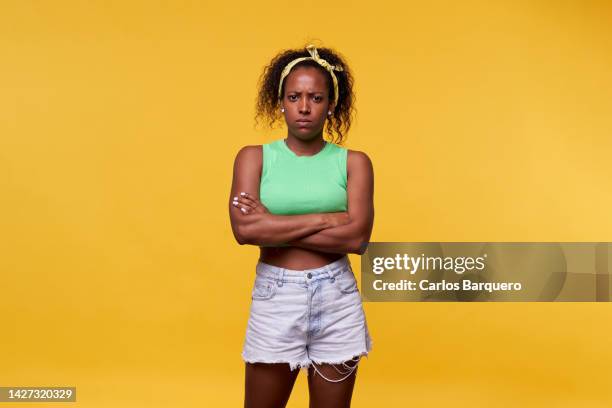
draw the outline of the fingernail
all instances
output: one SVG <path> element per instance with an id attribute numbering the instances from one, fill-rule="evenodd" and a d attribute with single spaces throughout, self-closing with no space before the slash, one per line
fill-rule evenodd
<path id="1" fill-rule="evenodd" d="M 236 200 L 237 202 L 238 197 L 237 196 L 233 198 L 235 202 Z"/>
<path id="2" fill-rule="evenodd" d="M 233 201 L 233 203 L 232 204 L 236 206 L 238 205 L 238 202 L 237 201 Z"/>
<path id="3" fill-rule="evenodd" d="M 246 213 L 246 210 L 244 208 L 240 208 L 243 213 Z"/>
<path id="4" fill-rule="evenodd" d="M 243 192 L 240 193 L 241 196 L 245 196 L 247 194 Z"/>

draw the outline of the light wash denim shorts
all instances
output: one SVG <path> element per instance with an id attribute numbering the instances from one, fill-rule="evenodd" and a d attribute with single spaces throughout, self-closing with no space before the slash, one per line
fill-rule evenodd
<path id="1" fill-rule="evenodd" d="M 293 270 L 257 262 L 255 282 L 253 286 L 250 312 L 242 354 L 243 360 L 250 363 L 258 362 L 271 363 L 289 363 L 291 371 L 297 368 L 307 368 L 313 363 L 341 364 L 352 360 L 356 366 L 361 356 L 367 356 L 372 347 L 372 340 L 370 336 L 357 283 L 347 255 L 329 264 L 318 268 L 303 270 Z"/>

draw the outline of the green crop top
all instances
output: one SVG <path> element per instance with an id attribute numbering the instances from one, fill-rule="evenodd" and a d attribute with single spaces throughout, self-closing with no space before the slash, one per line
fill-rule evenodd
<path id="1" fill-rule="evenodd" d="M 262 172 L 260 184 L 260 200 L 270 213 L 278 215 L 290 215 L 331 212 L 342 212 L 347 211 L 347 149 L 326 141 L 325 147 L 313 156 L 298 156 L 287 146 L 283 138 L 263 145 L 263 157 Z"/>

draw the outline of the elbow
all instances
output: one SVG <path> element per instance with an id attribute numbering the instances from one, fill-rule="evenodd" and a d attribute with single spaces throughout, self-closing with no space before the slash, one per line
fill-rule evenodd
<path id="1" fill-rule="evenodd" d="M 262 219 L 262 215 L 258 214 L 254 214 L 247 216 L 251 219 L 247 222 L 242 222 L 236 223 L 234 230 L 234 234 L 237 241 L 241 246 L 246 244 L 253 245 L 259 245 L 262 240 L 262 235 L 260 225 L 257 221 Z"/>
<path id="2" fill-rule="evenodd" d="M 234 234 L 236 242 L 240 245 L 245 245 L 247 243 L 245 239 L 242 235 L 236 234 Z"/>
<path id="3" fill-rule="evenodd" d="M 249 229 L 242 225 L 238 225 L 235 230 L 235 233 L 234 233 L 236 241 L 241 245 L 249 244 L 251 243 L 251 239 L 249 235 Z"/>
<path id="4" fill-rule="evenodd" d="M 368 241 L 364 241 L 360 243 L 358 248 L 356 254 L 361 255 L 363 255 L 367 250 L 369 242 Z"/>
<path id="5" fill-rule="evenodd" d="M 373 221 L 371 219 L 367 225 L 360 229 L 359 233 L 356 234 L 355 239 L 352 244 L 351 253 L 359 255 L 363 255 L 367 250 L 370 240 L 372 231 Z"/>
<path id="6" fill-rule="evenodd" d="M 260 245 L 268 241 L 264 235 L 259 231 L 250 225 L 245 225 L 237 227 L 237 240 L 240 245 Z"/>
<path id="7" fill-rule="evenodd" d="M 366 252 L 369 242 L 368 243 L 369 239 L 368 237 L 362 237 L 359 239 L 357 239 L 353 241 L 348 249 L 348 252 L 353 254 L 362 255 Z"/>

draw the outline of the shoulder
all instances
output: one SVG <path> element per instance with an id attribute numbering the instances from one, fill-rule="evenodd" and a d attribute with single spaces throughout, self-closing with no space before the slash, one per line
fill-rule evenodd
<path id="1" fill-rule="evenodd" d="M 347 167 L 350 172 L 351 167 L 356 170 L 360 169 L 366 171 L 371 170 L 373 166 L 371 161 L 369 157 L 365 152 L 354 150 L 347 149 Z"/>
<path id="2" fill-rule="evenodd" d="M 262 166 L 263 149 L 263 145 L 248 145 L 241 148 L 237 153 L 235 159 L 235 166 L 239 167 L 258 168 Z"/>
<path id="3" fill-rule="evenodd" d="M 238 151 L 237 156 L 247 156 L 245 157 L 255 156 L 261 154 L 263 147 L 263 145 L 246 145 L 248 146 L 244 146 Z"/>
<path id="4" fill-rule="evenodd" d="M 257 160 L 261 160 L 262 155 L 263 147 L 262 145 L 248 145 L 243 147 L 236 153 L 236 161 L 241 161 L 245 160 L 250 161 Z"/>

